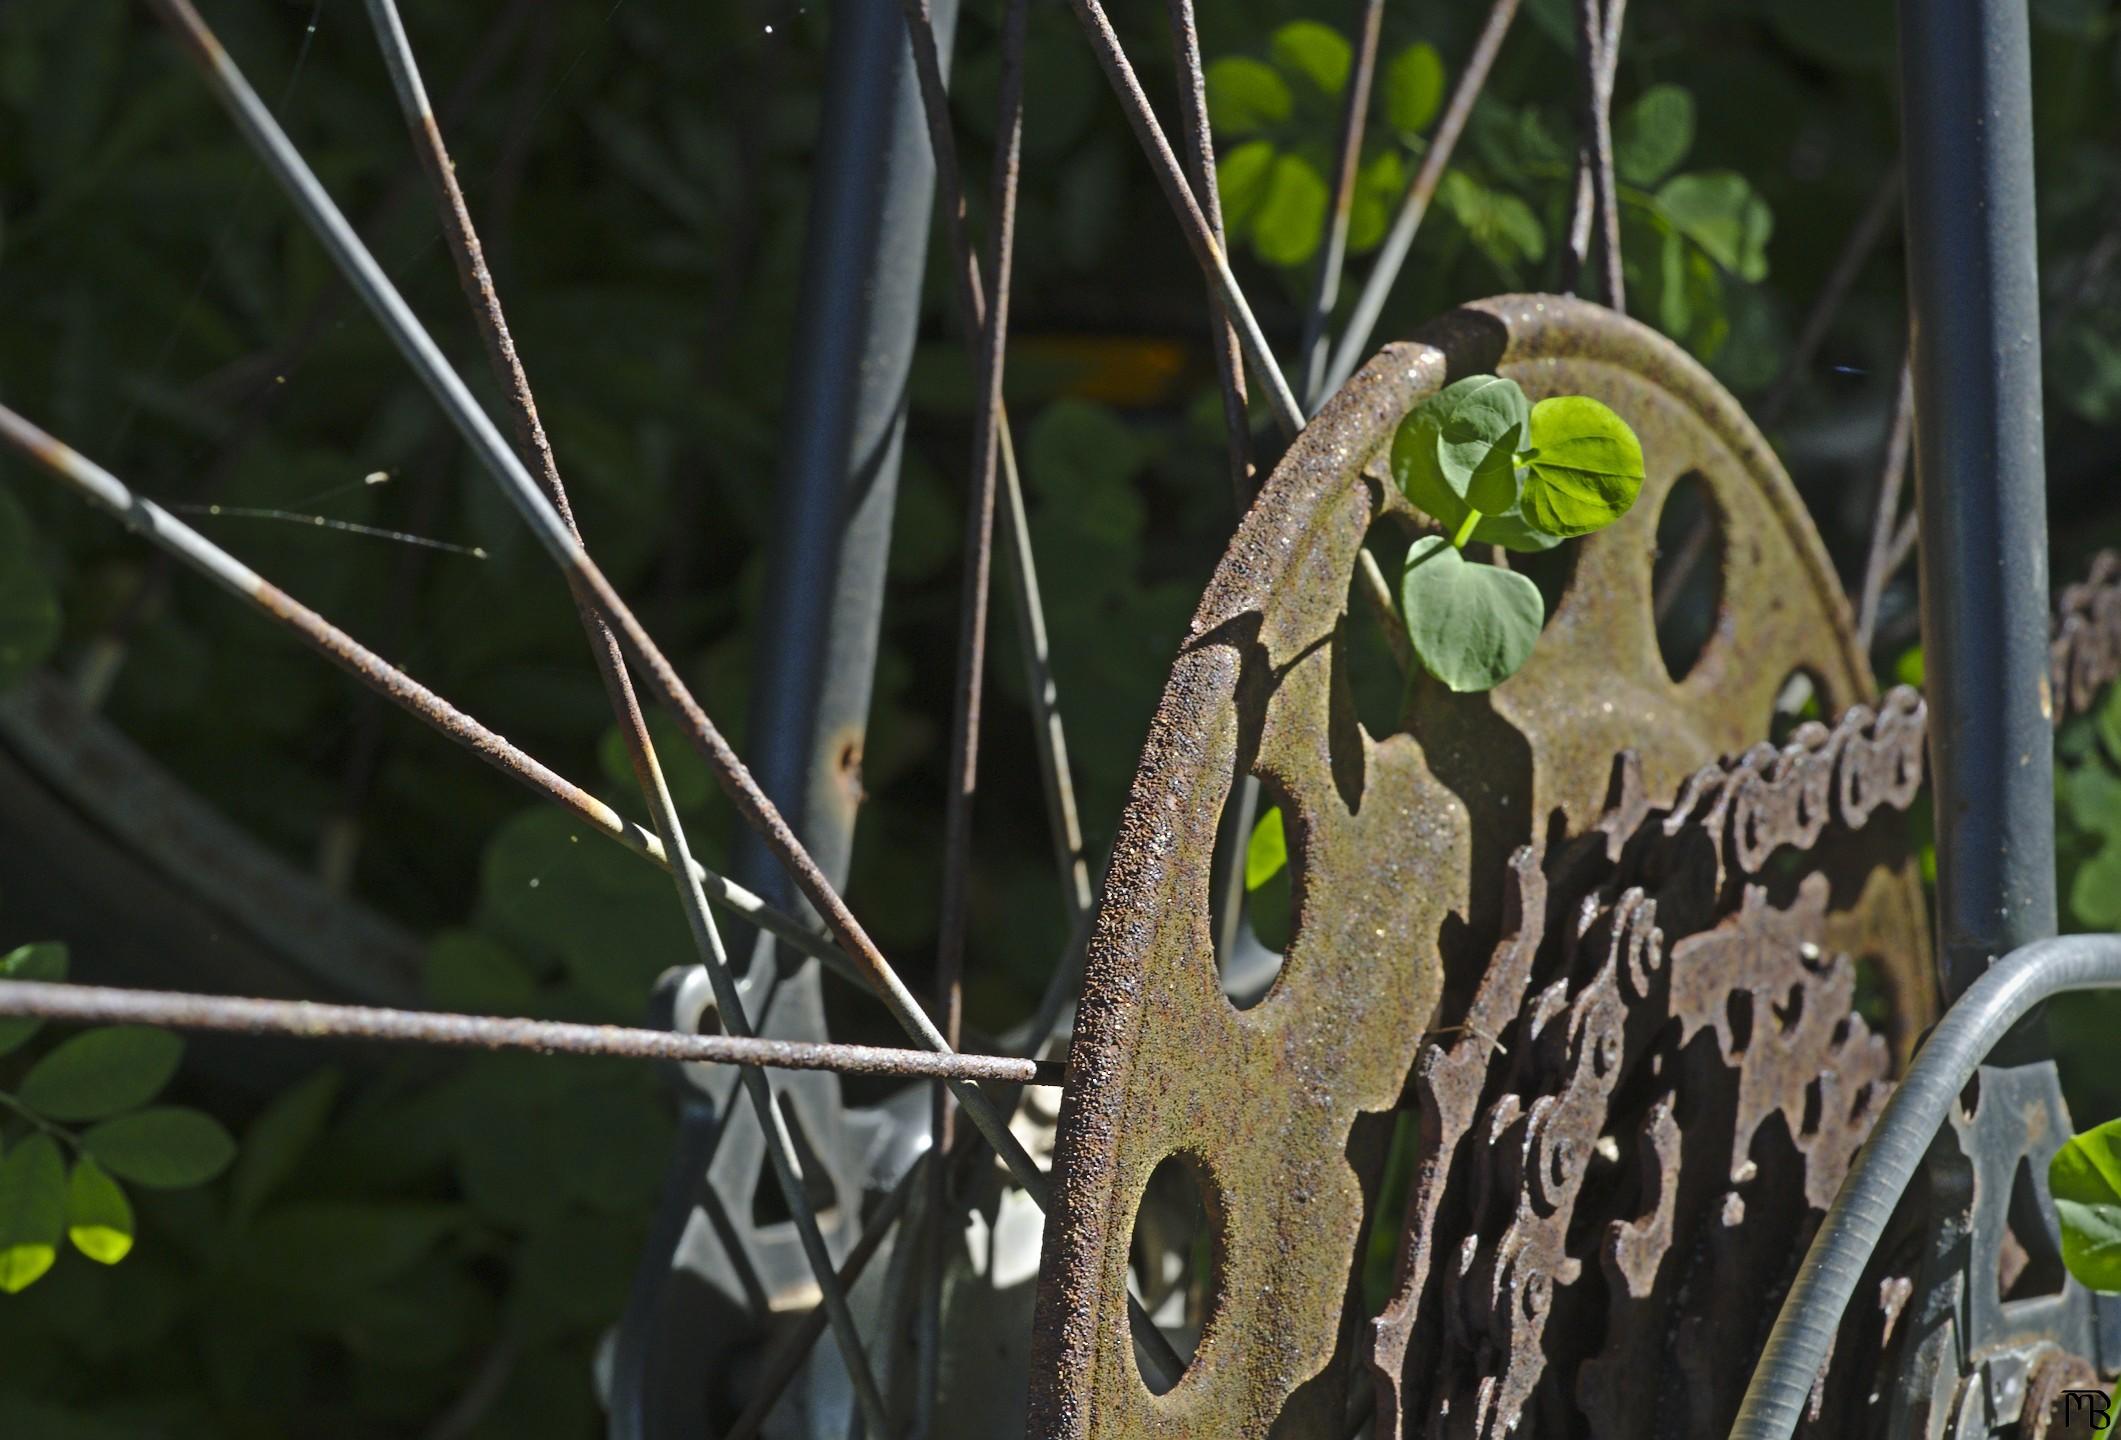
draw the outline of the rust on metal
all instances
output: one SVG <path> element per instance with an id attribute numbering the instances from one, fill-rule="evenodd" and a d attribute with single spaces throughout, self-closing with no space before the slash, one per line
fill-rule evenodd
<path id="1" fill-rule="evenodd" d="M 1873 1107 L 1891 1052 L 1850 1014 L 1859 956 L 1883 983 L 1894 1037 L 1907 1038 L 1931 1010 L 1922 901 L 1896 813 L 1919 778 L 1920 702 L 1904 698 L 1754 753 L 1790 677 L 1802 673 L 1829 716 L 1870 695 L 1845 599 L 1793 487 L 1737 404 L 1677 348 L 1632 321 L 1569 299 L 1515 296 L 1462 309 L 1374 359 L 1298 437 L 1234 539 L 1189 628 L 1138 768 L 1089 954 L 1064 1106 L 1039 1303 L 1030 1432 L 1041 1437 L 1338 1434 L 1369 1343 L 1348 1302 L 1360 1239 L 1374 1219 L 1383 1147 L 1362 1140 L 1359 1117 L 1418 1102 L 1423 1143 L 1404 1233 L 1398 1317 L 1378 1327 L 1386 1370 L 1455 1405 L 1441 1434 L 1496 1432 L 1537 1407 L 1575 1407 L 1575 1371 L 1607 1329 L 1603 1300 L 1674 1304 L 1660 1276 L 1710 1205 L 1732 1238 L 1682 1256 L 1699 1284 L 1758 1290 L 1768 1241 L 1787 1246 L 1844 1150 Z M 1633 513 L 1567 551 L 1572 567 L 1532 661 L 1489 695 L 1457 697 L 1416 681 L 1393 734 L 1371 736 L 1353 716 L 1344 610 L 1365 537 L 1381 520 L 1411 536 L 1417 520 L 1381 467 L 1394 429 L 1412 405 L 1461 374 L 1513 377 L 1532 395 L 1588 393 L 1619 411 L 1642 437 L 1651 472 Z M 1155 1167 L 1182 1153 L 1201 1177 L 1213 1234 L 1206 1323 L 1188 1373 L 1166 1395 L 1149 1393 L 1129 1348 L 1124 1308 L 1134 1216 Z M 1296 924 L 1278 980 L 1258 1006 L 1239 1012 L 1219 991 L 1207 906 L 1216 830 L 1224 800 L 1246 775 L 1259 776 L 1286 819 Z M 1667 672 L 1651 614 L 1656 527 L 1666 496 L 1690 475 L 1718 521 L 1720 600 L 1706 648 L 1680 679 Z M 1800 991 L 1794 1039 L 1732 1056 L 1714 1016 L 1641 1034 L 1715 945 L 1758 962 L 1757 1032 Z M 1644 1053 L 1713 1070 L 1722 1118 L 1701 1124 L 1675 1074 L 1643 1078 L 1629 1064 Z M 1760 1136 L 1803 1130 L 1809 1150 L 1760 1161 L 1737 1139 L 1740 1110 Z M 1808 848 L 1828 877 L 1800 892 L 1774 860 L 1785 847 Z M 1844 1072 L 1833 1094 L 1810 1094 L 1794 1072 L 1824 1056 Z M 1433 1412 L 1388 1389 L 1380 1422 Z M 1463 1228 L 1473 1192 L 1495 1209 Z M 1748 1183 L 1767 1197 L 1739 1224 Z M 1441 1338 L 1469 1346 L 1445 1366 Z"/>

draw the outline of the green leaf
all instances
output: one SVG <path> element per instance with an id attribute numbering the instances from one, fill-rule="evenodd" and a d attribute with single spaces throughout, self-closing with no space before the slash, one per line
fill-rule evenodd
<path id="1" fill-rule="evenodd" d="M 1539 261 L 1545 253 L 1546 232 L 1531 208 L 1515 195 L 1487 188 L 1461 171 L 1449 170 L 1438 188 L 1437 200 L 1507 280 L 1516 280 L 1520 263 Z"/>
<path id="2" fill-rule="evenodd" d="M 2094 730 L 2109 759 L 2121 766 L 2121 686 L 2110 687 L 2107 696 L 2094 715 Z"/>
<path id="3" fill-rule="evenodd" d="M 68 953 L 65 945 L 54 942 L 42 942 L 22 946 L 0 958 L 0 981 L 13 979 L 48 982 L 61 981 L 67 977 Z M 28 1017 L 0 1018 L 0 1055 L 19 1047 L 35 1034 L 42 1022 Z"/>
<path id="4" fill-rule="evenodd" d="M 1532 408 L 1529 423 L 1530 447 L 1521 509 L 1525 517 L 1539 530 L 1566 537 L 1590 533 L 1616 520 L 1632 506 L 1644 480 L 1644 463 L 1639 441 L 1624 420 L 1599 402 L 1580 395 L 1544 399 Z"/>
<path id="5" fill-rule="evenodd" d="M 114 1175 L 152 1189 L 185 1188 L 205 1183 L 225 1170 L 235 1155 L 234 1142 L 218 1121 L 200 1111 L 179 1107 L 156 1107 L 102 1122 L 90 1128 L 82 1138 L 83 1147 Z"/>
<path id="6" fill-rule="evenodd" d="M 1212 61 L 1205 67 L 1204 78 L 1211 128 L 1217 136 L 1237 137 L 1252 134 L 1289 119 L 1294 101 L 1286 81 L 1275 68 L 1253 57 L 1231 56 Z"/>
<path id="7" fill-rule="evenodd" d="M 66 1202 L 66 1175 L 59 1147 L 51 1137 L 40 1133 L 24 1139 L 0 1161 L 0 1292 L 17 1294 L 42 1276 L 53 1265 L 63 1228 Z"/>
<path id="8" fill-rule="evenodd" d="M 1216 168 L 1218 188 L 1226 228 L 1232 234 L 1249 233 L 1252 222 L 1266 196 L 1276 154 L 1273 143 L 1263 140 L 1256 140 L 1238 146 L 1219 157 Z"/>
<path id="9" fill-rule="evenodd" d="M 123 1188 L 88 1157 L 78 1159 L 67 1186 L 65 1216 L 68 1237 L 79 1252 L 100 1264 L 114 1265 L 126 1257 L 134 1244 L 135 1228 L 133 1211 Z"/>
<path id="10" fill-rule="evenodd" d="M 326 1068 L 315 1072 L 274 1099 L 248 1128 L 231 1176 L 231 1216 L 238 1226 L 246 1225 L 304 1157 L 322 1133 L 342 1086 L 342 1076 L 336 1069 Z"/>
<path id="11" fill-rule="evenodd" d="M 1692 146 L 1695 132 L 1695 105 L 1690 93 L 1677 85 L 1661 84 L 1652 87 L 1613 120 L 1613 139 L 1616 167 L 1622 179 L 1634 185 L 1655 185 L 1681 163 Z"/>
<path id="12" fill-rule="evenodd" d="M 2056 1153 L 2049 1165 L 2048 1182 L 2060 1224 L 2063 1260 L 2071 1274 L 2090 1289 L 2109 1293 L 2121 1291 L 2121 1121 L 2111 1121 L 2070 1138 Z"/>
<path id="13" fill-rule="evenodd" d="M 1544 622 L 1544 605 L 1536 585 L 1525 575 L 1469 561 L 1442 536 L 1420 538 L 1410 549 L 1400 585 L 1403 608 L 1414 651 L 1428 671 L 1451 690 L 1462 693 L 1489 690 L 1516 672 L 1530 655 Z"/>
<path id="14" fill-rule="evenodd" d="M 9 688 L 48 657 L 56 645 L 60 629 L 60 613 L 55 589 L 37 558 L 35 534 L 27 514 L 7 491 L 0 489 L 0 691 Z"/>
<path id="15" fill-rule="evenodd" d="M 1278 807 L 1270 807 L 1258 819 L 1248 842 L 1246 854 L 1246 887 L 1248 891 L 1259 889 L 1283 869 L 1287 860 L 1286 841 L 1282 813 Z"/>
<path id="16" fill-rule="evenodd" d="M 2087 929 L 2106 930 L 2121 928 L 2121 841 L 2109 840 L 2096 854 L 2077 868 L 2070 884 L 2069 905 L 2074 921 Z"/>
<path id="17" fill-rule="evenodd" d="M 167 1031 L 135 1026 L 96 1029 L 71 1037 L 45 1055 L 24 1077 L 18 1097 L 32 1109 L 51 1119 L 63 1121 L 96 1120 L 141 1106 L 159 1094 L 174 1074 L 184 1052 L 182 1039 Z"/>
<path id="18" fill-rule="evenodd" d="M 1526 425 L 1532 409 L 1516 382 L 1489 375 L 1461 378 L 1413 408 L 1395 435 L 1392 462 L 1393 474 L 1410 501 L 1455 534 L 1471 508 L 1499 516 L 1515 510 L 1519 500 L 1514 455 L 1526 445 Z"/>
<path id="19" fill-rule="evenodd" d="M 1416 42 L 1398 53 L 1388 65 L 1384 77 L 1384 95 L 1388 123 L 1401 134 L 1411 136 L 1425 130 L 1440 109 L 1445 86 L 1445 68 L 1437 50 L 1427 42 Z"/>
<path id="20" fill-rule="evenodd" d="M 1702 248 L 1718 265 L 1747 281 L 1759 281 L 1767 276 L 1766 246 L 1773 229 L 1772 213 L 1741 175 L 1728 170 L 1679 175 L 1664 184 L 1656 194 L 1657 209 L 1671 224 Z"/>
<path id="21" fill-rule="evenodd" d="M 1326 97 L 1337 97 L 1345 87 L 1352 62 L 1352 49 L 1347 39 L 1331 27 L 1315 21 L 1299 20 L 1283 25 L 1274 32 L 1268 48 L 1276 64 L 1286 73 L 1306 76 Z"/>
<path id="22" fill-rule="evenodd" d="M 1311 163 L 1297 155 L 1283 154 L 1275 158 L 1265 191 L 1252 221 L 1252 242 L 1258 257 L 1269 264 L 1298 265 L 1309 259 L 1321 241 L 1329 203 L 1328 184 Z"/>
<path id="23" fill-rule="evenodd" d="M 1351 253 L 1365 253 L 1383 241 L 1406 187 L 1405 164 L 1398 149 L 1384 149 L 1358 169 L 1350 211 L 1348 243 Z"/>

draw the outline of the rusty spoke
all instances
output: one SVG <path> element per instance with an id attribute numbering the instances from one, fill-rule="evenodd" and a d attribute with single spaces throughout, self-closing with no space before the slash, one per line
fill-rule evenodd
<path id="1" fill-rule="evenodd" d="M 919 1078 L 954 1077 L 970 1083 L 1059 1084 L 1058 1066 L 1009 1056 L 955 1055 L 874 1046 L 687 1033 L 632 1027 L 49 982 L 0 982 L 0 1015 L 79 1024 L 131 1024 L 190 1031 L 595 1057 Z"/>
<path id="2" fill-rule="evenodd" d="M 1362 0 L 1331 188 L 1331 207 L 1300 346 L 1302 395 L 1307 411 L 1314 413 L 1323 400 L 1330 347 L 1327 328 L 1338 298 L 1349 233 L 1354 195 L 1380 43 L 1384 0 Z"/>
<path id="3" fill-rule="evenodd" d="M 1520 0 L 1495 0 L 1429 143 L 1420 166 L 1400 202 L 1391 227 L 1379 249 L 1333 353 L 1333 358 L 1319 392 L 1319 400 L 1343 386 L 1363 362 L 1376 326 L 1430 204 L 1460 140 L 1518 8 Z"/>
<path id="4" fill-rule="evenodd" d="M 1166 8 L 1173 35 L 1187 176 L 1215 243 L 1226 254 L 1228 249 L 1215 165 L 1214 142 L 1208 115 L 1203 62 L 1192 0 L 1167 0 Z M 1234 502 L 1239 515 L 1251 502 L 1255 488 L 1252 475 L 1251 440 L 1242 344 L 1212 281 L 1207 289 L 1213 351 L 1224 408 L 1228 459 Z M 1339 230 L 1344 241 L 1345 223 Z"/>
<path id="5" fill-rule="evenodd" d="M 1893 544 L 1899 522 L 1900 501 L 1912 443 L 1913 397 L 1911 370 L 1903 360 L 1878 490 L 1857 611 L 1857 638 L 1860 647 L 1868 654 L 1875 634 L 1879 607 L 1885 585 L 1906 555 Z"/>
<path id="6" fill-rule="evenodd" d="M 527 522 L 563 573 L 579 584 L 596 611 L 617 634 L 629 660 L 647 675 L 744 820 L 756 831 L 901 1026 L 922 1046 L 945 1054 L 950 1046 L 687 686 L 673 664 L 581 546 L 445 358 L 188 0 L 150 0 L 324 248 L 469 445 L 475 457 Z M 966 1112 L 1028 1190 L 1045 1194 L 1045 1179 L 983 1093 L 951 1081 Z"/>
<path id="7" fill-rule="evenodd" d="M 1266 396 L 1273 415 L 1286 437 L 1301 431 L 1305 417 L 1229 265 L 1228 259 L 1163 129 L 1099 0 L 1070 0 L 1177 219 L 1186 243 L 1203 269 L 1229 321 L 1235 326 L 1243 352 Z"/>

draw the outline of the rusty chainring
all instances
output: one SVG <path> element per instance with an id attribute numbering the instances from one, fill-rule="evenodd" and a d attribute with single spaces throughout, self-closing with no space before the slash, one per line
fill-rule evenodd
<path id="1" fill-rule="evenodd" d="M 1464 308 L 1375 358 L 1299 436 L 1242 525 L 1198 609 L 1151 730 L 1112 859 L 1070 1057 L 1036 1326 L 1030 1432 L 1041 1437 L 1344 1435 L 1349 1391 L 1374 1348 L 1388 1426 L 1449 1403 L 1443 1434 L 1490 1434 L 1575 1404 L 1633 1416 L 1646 1403 L 1618 1383 L 1639 1356 L 1595 1353 L 1612 1309 L 1613 1333 L 1669 1338 L 1627 1306 L 1700 1327 L 1708 1293 L 1766 1294 L 1795 1256 L 1791 1238 L 1833 1188 L 1879 1097 L 1890 1054 L 1850 1011 L 1857 956 L 1880 983 L 1899 1045 L 1931 1012 L 1922 896 L 1891 819 L 1919 783 L 1921 715 L 1909 697 L 1754 751 L 1788 677 L 1803 672 L 1830 716 L 1866 697 L 1869 684 L 1837 582 L 1788 478 L 1734 400 L 1668 341 L 1604 309 L 1557 297 L 1509 297 Z M 1642 437 L 1651 473 L 1630 516 L 1571 547 L 1574 567 L 1531 662 L 1485 697 L 1413 686 L 1401 733 L 1371 737 L 1354 717 L 1344 651 L 1348 583 L 1372 524 L 1418 525 L 1381 463 L 1409 407 L 1462 374 L 1514 377 L 1532 397 L 1585 392 L 1618 410 Z M 1177 1154 L 1199 1174 L 1213 1242 L 1209 1308 L 1196 1356 L 1176 1389 L 1153 1397 L 1137 1372 L 1123 1309 L 1133 1220 L 1152 1171 Z M 1208 909 L 1217 822 L 1234 783 L 1259 776 L 1286 816 L 1297 922 L 1279 979 L 1257 1007 L 1238 1012 L 1218 988 Z M 1692 474 L 1717 519 L 1720 601 L 1708 646 L 1681 680 L 1668 676 L 1651 615 L 1656 525 L 1666 496 Z M 1367 1337 L 1351 1279 L 1391 1124 L 1419 1057 L 1431 1191 L 1415 1187 L 1394 1305 Z M 1685 1350 L 1717 1391 L 1743 1382 L 1752 1336 L 1703 1335 Z M 1700 1233 L 1704 1206 L 1727 1218 L 1734 1200 L 1751 1217 L 1716 1244 Z M 1805 884 L 1773 863 L 1784 845 L 1814 848 Z M 1400 1359 L 1418 1328 L 1420 1396 L 1404 1392 Z M 1589 1365 L 1558 1375 L 1544 1360 L 1554 1345 Z M 1599 1244 L 1601 1284 L 1569 1284 Z M 1442 1009 L 1459 1042 L 1423 1047 Z M 1722 1323 L 1765 1324 L 1755 1305 Z"/>

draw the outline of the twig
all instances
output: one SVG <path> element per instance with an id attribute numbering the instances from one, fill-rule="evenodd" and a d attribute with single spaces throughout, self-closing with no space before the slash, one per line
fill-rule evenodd
<path id="1" fill-rule="evenodd" d="M 1172 29 L 1181 100 L 1180 113 L 1188 178 L 1217 245 L 1227 252 L 1227 238 L 1220 201 L 1212 132 L 1208 115 L 1203 63 L 1192 0 L 1167 0 L 1166 8 Z M 1249 507 L 1255 491 L 1242 345 L 1212 281 L 1208 294 L 1213 352 L 1224 409 L 1227 453 L 1234 502 L 1239 515 Z"/>
<path id="2" fill-rule="evenodd" d="M 1879 484 L 1859 602 L 1857 626 L 1858 648 L 1868 655 L 1875 631 L 1883 589 L 1904 555 L 1893 543 L 1901 495 L 1911 447 L 1913 412 L 1912 368 L 1903 360 L 1897 397 Z"/>
<path id="3" fill-rule="evenodd" d="M 1306 313 L 1300 349 L 1304 405 L 1313 414 L 1326 397 L 1324 387 L 1331 354 L 1327 327 L 1338 298 L 1349 235 L 1355 190 L 1380 41 L 1384 0 L 1362 0 L 1356 43 L 1343 109 L 1340 144 L 1336 155 L 1331 208 L 1310 304 Z"/>
<path id="4" fill-rule="evenodd" d="M 1448 166 L 1518 8 L 1519 0 L 1495 0 L 1417 171 L 1401 201 L 1392 226 L 1379 249 L 1337 344 L 1320 395 L 1321 399 L 1342 387 L 1360 365 L 1374 330 L 1428 208 Z"/>
<path id="5" fill-rule="evenodd" d="M 1055 1066 L 1010 1056 L 952 1055 L 872 1046 L 700 1034 L 618 1026 L 61 983 L 11 980 L 0 982 L 0 1015 L 79 1024 L 129 1024 L 181 1030 L 322 1040 L 414 1044 L 432 1047 L 730 1065 L 921 1078 L 949 1076 L 970 1083 L 1055 1084 Z"/>
<path id="6" fill-rule="evenodd" d="M 495 372 L 508 395 L 522 464 L 537 470 L 546 502 L 580 554 L 581 538 L 467 206 L 431 108 L 394 0 L 368 0 L 368 9 L 393 86 L 435 190 L 452 253 Z M 655 828 L 674 861 L 672 875 L 694 944 L 716 998 L 717 1020 L 730 1037 L 747 1037 L 753 1031 L 703 891 L 691 871 L 689 845 L 615 637 L 591 606 L 579 576 L 569 574 L 570 588 Z M 803 1162 L 766 1076 L 750 1069 L 742 1077 L 743 1087 L 767 1139 L 769 1167 L 782 1193 L 846 1362 L 857 1405 L 867 1426 L 880 1434 L 887 1424 L 886 1408 L 845 1293 L 840 1287 L 802 1173 Z"/>

